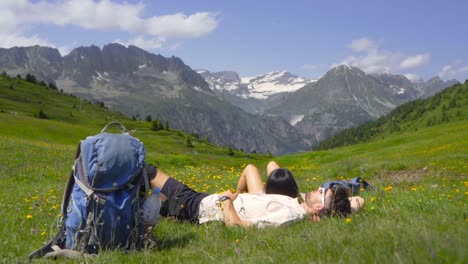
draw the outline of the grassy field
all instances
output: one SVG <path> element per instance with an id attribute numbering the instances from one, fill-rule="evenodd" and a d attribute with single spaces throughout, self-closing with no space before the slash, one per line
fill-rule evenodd
<path id="1" fill-rule="evenodd" d="M 274 157 L 279 164 L 291 169 L 303 191 L 318 187 L 323 181 L 361 176 L 375 186 L 376 190 L 361 193 L 367 202 L 363 213 L 344 219 L 326 219 L 318 223 L 305 220 L 294 225 L 278 228 L 252 229 L 226 228 L 221 222 L 198 226 L 163 219 L 153 234 L 158 240 L 158 249 L 138 252 L 103 252 L 91 263 L 468 263 L 468 162 L 468 122 L 461 121 L 437 125 L 415 131 L 393 134 L 369 143 L 329 150 Z M 157 164 L 161 169 L 199 191 L 214 192 L 235 188 L 238 176 L 246 164 L 253 163 L 263 170 L 270 157 L 264 155 L 236 152 L 234 156 L 227 155 L 225 149 L 194 139 L 195 148 L 184 147 L 184 136 L 174 131 L 150 131 L 148 123 L 128 120 L 117 114 L 107 112 L 91 104 L 85 106 L 79 111 L 71 106 L 79 102 L 71 96 L 61 107 L 61 95 L 51 90 L 41 101 L 44 112 L 50 115 L 50 120 L 34 118 L 39 109 L 38 102 L 19 105 L 18 100 L 5 98 L 10 85 L 0 83 L 0 212 L 2 239 L 0 243 L 0 261 L 11 263 L 27 261 L 27 255 L 54 236 L 64 185 L 73 161 L 76 145 L 80 139 L 99 132 L 103 125 L 114 118 L 125 123 L 148 149 L 148 162 Z M 22 84 L 14 89 L 28 89 Z M 18 93 L 8 94 L 18 97 Z"/>

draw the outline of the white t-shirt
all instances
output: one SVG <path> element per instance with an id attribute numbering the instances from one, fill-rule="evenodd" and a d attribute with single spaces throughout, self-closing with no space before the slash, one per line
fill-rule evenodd
<path id="1" fill-rule="evenodd" d="M 241 220 L 250 222 L 257 227 L 286 225 L 298 221 L 302 219 L 306 213 L 299 203 L 297 199 L 282 195 L 269 194 L 257 193 L 259 194 L 243 193 L 238 195 L 238 196 L 234 202 L 234 208 Z M 224 219 L 224 217 L 220 206 L 218 203 L 219 194 L 214 194 L 204 198 L 200 203 L 198 220 L 200 224 L 212 221 L 219 221 Z"/>

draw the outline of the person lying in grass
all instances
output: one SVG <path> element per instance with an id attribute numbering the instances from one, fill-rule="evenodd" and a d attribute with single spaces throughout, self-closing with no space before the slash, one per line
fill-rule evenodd
<path id="1" fill-rule="evenodd" d="M 173 217 L 181 221 L 187 221 L 201 224 L 213 221 L 222 221 L 228 226 L 239 225 L 243 227 L 254 226 L 258 227 L 287 225 L 301 220 L 309 215 L 311 220 L 319 221 L 322 216 L 346 216 L 351 213 L 348 190 L 342 186 L 337 186 L 327 190 L 321 189 L 306 193 L 304 201 L 284 195 L 259 193 L 244 193 L 240 194 L 227 191 L 217 194 L 209 194 L 197 192 L 155 167 L 151 167 L 149 174 L 151 178 L 150 182 L 152 187 L 157 187 L 161 189 L 161 198 L 162 204 L 160 215 L 164 217 Z"/>
<path id="2" fill-rule="evenodd" d="M 245 167 L 238 181 L 236 192 L 239 193 L 245 193 L 243 192 L 254 193 L 280 194 L 299 199 L 302 202 L 305 198 L 306 193 L 300 193 L 298 186 L 292 174 L 288 169 L 282 168 L 274 161 L 270 161 L 266 167 L 267 173 L 267 180 L 265 185 L 263 182 L 258 168 L 250 164 Z M 351 206 L 351 213 L 359 213 L 363 208 L 365 204 L 365 200 L 359 196 L 353 196 L 349 198 Z M 328 182 L 321 185 L 318 190 L 320 192 L 326 191 L 330 187 L 338 182 Z M 341 184 L 351 190 L 345 183 L 339 183 Z"/>

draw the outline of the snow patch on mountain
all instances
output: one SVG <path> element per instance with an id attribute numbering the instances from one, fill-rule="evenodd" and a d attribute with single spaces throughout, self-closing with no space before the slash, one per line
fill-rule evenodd
<path id="1" fill-rule="evenodd" d="M 260 99 L 265 99 L 272 95 L 279 93 L 286 92 L 293 92 L 316 80 L 309 80 L 292 74 L 286 71 L 282 71 L 280 72 L 272 72 L 262 75 L 255 77 L 246 78 L 242 78 L 242 82 L 246 84 L 248 89 L 250 92 L 249 97 Z"/>
<path id="2" fill-rule="evenodd" d="M 98 80 L 109 82 L 111 81 L 109 79 L 102 76 L 102 74 L 96 71 L 95 73 L 97 74 L 97 77 L 94 76 L 92 77 Z M 106 76 L 110 75 L 106 72 L 102 73 Z"/>
<path id="3" fill-rule="evenodd" d="M 231 93 L 244 98 L 266 99 L 275 94 L 286 92 L 293 92 L 316 80 L 308 79 L 294 75 L 286 71 L 277 71 L 253 77 L 248 77 L 240 78 L 237 73 L 230 71 L 218 72 L 212 73 L 206 70 L 199 70 L 196 72 L 203 76 L 213 90 L 224 91 Z"/>
<path id="4" fill-rule="evenodd" d="M 305 115 L 293 115 L 290 120 L 289 123 L 293 126 L 294 126 L 303 119 Z"/>

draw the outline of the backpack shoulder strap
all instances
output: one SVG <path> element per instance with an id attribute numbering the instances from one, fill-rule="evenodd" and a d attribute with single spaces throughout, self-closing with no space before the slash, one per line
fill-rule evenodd
<path id="1" fill-rule="evenodd" d="M 69 175 L 65 189 L 62 201 L 61 210 L 62 217 L 66 218 L 67 214 L 67 208 L 70 201 L 70 199 L 73 188 L 75 182 L 74 173 L 75 167 L 74 165 Z M 81 142 L 80 142 L 77 147 L 77 148 L 75 156 L 75 161 L 78 159 L 81 153 Z"/>
<path id="2" fill-rule="evenodd" d="M 58 230 L 56 234 L 47 244 L 31 253 L 29 256 L 30 261 L 31 259 L 43 257 L 47 254 L 54 251 L 55 246 L 63 246 L 65 239 L 65 223 L 67 216 L 67 209 L 75 181 L 74 176 L 74 168 L 72 168 L 68 178 L 63 197 L 61 208 L 61 218 L 60 222 L 58 226 Z M 75 161 L 80 156 L 81 150 L 81 141 L 78 145 L 76 152 Z"/>

